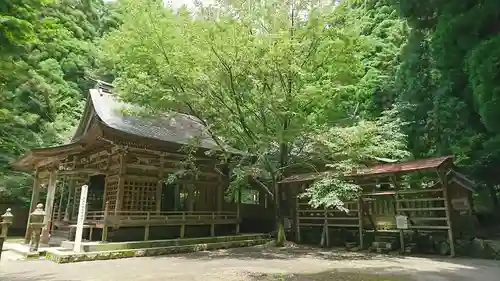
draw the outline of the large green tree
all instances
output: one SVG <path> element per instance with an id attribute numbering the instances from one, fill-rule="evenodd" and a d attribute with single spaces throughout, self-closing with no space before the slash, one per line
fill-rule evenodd
<path id="1" fill-rule="evenodd" d="M 500 36 L 499 24 L 500 2 L 493 0 L 480 1 L 474 0 L 462 1 L 458 0 L 430 1 L 405 0 L 395 2 L 394 6 L 408 22 L 412 29 L 404 54 L 397 79 L 400 102 L 405 105 L 404 118 L 409 121 L 408 132 L 411 150 L 416 157 L 440 154 L 456 154 L 459 165 L 465 168 L 479 180 L 488 185 L 493 203 L 498 207 L 495 186 L 500 183 L 495 175 L 500 159 L 499 132 L 497 123 L 499 106 L 498 102 L 500 81 L 496 78 L 500 75 L 498 43 Z"/>
<path id="2" fill-rule="evenodd" d="M 282 226 L 279 204 L 278 181 L 292 170 L 323 168 L 324 164 L 331 161 L 342 161 L 344 170 L 354 167 L 350 163 L 359 164 L 356 160 L 370 156 L 385 156 L 401 152 L 401 136 L 396 125 L 381 126 L 386 121 L 377 121 L 359 124 L 356 118 L 358 106 L 366 99 L 356 89 L 365 72 L 360 55 L 366 46 L 353 25 L 344 25 L 335 19 L 333 4 L 325 4 L 320 1 L 245 1 L 235 0 L 219 1 L 214 5 L 204 7 L 199 5 L 193 14 L 184 9 L 176 11 L 164 6 L 163 1 L 125 0 L 123 6 L 124 23 L 119 30 L 111 33 L 103 43 L 104 56 L 111 60 L 117 77 L 115 82 L 122 97 L 128 101 L 141 104 L 153 110 L 185 112 L 194 116 L 207 127 L 207 131 L 223 150 L 226 143 L 258 158 L 251 165 L 240 163 L 233 167 L 234 179 L 244 179 L 249 173 L 256 178 L 270 178 L 271 186 L 262 185 L 275 200 L 277 225 Z M 318 186 L 323 192 L 312 192 L 313 196 L 327 194 L 339 199 L 338 192 L 330 186 Z M 336 205 L 337 200 L 321 200 L 317 197 L 316 204 Z M 349 147 L 350 154 L 338 142 L 355 144 L 359 150 Z M 379 148 L 394 140 L 396 150 Z M 374 136 L 386 136 L 375 138 L 381 142 L 372 143 L 366 140 Z M 331 152 L 330 157 L 317 157 Z M 345 185 L 346 189 L 354 191 L 352 186 Z M 357 141 L 347 141 L 351 136 Z M 331 126 L 340 126 L 335 131 Z M 382 132 L 384 128 L 391 131 Z"/>

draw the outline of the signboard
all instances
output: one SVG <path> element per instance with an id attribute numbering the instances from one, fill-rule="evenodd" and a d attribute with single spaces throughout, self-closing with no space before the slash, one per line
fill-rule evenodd
<path id="1" fill-rule="evenodd" d="M 88 190 L 88 186 L 84 184 L 81 188 L 81 192 L 79 205 L 77 223 L 75 240 L 74 247 L 74 252 L 81 252 L 81 245 L 83 232 L 83 228 L 86 214 L 87 196 Z"/>
<path id="2" fill-rule="evenodd" d="M 399 229 L 408 229 L 408 218 L 407 216 L 399 215 L 397 216 L 396 217 L 396 227 Z"/>
<path id="3" fill-rule="evenodd" d="M 453 199 L 451 200 L 452 206 L 453 209 L 459 211 L 464 211 L 469 209 L 469 206 L 467 198 L 456 198 L 458 199 Z"/>

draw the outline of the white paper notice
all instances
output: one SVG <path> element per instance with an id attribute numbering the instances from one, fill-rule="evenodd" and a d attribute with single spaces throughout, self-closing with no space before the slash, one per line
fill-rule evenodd
<path id="1" fill-rule="evenodd" d="M 396 217 L 396 225 L 398 229 L 408 229 L 408 218 L 407 216 L 399 215 L 397 216 Z"/>

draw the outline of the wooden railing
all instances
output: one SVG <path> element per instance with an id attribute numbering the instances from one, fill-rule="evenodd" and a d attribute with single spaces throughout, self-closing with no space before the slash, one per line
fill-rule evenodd
<path id="1" fill-rule="evenodd" d="M 86 224 L 107 225 L 117 225 L 121 226 L 128 225 L 143 225 L 147 224 L 151 225 L 158 224 L 198 224 L 227 223 L 239 221 L 237 212 L 223 212 L 195 211 L 191 212 L 183 211 L 159 212 L 151 211 L 150 212 L 144 211 L 111 211 L 107 213 L 104 211 L 88 211 L 85 220 Z M 72 218 L 71 222 L 76 222 L 76 218 Z M 62 213 L 59 217 L 63 218 L 64 214 Z M 56 219 L 58 214 L 53 214 Z"/>

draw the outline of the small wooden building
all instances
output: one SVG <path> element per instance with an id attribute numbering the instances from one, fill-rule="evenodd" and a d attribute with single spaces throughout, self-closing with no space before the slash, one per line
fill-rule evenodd
<path id="1" fill-rule="evenodd" d="M 301 232 L 308 228 L 323 228 L 328 234 L 328 229 L 341 229 L 356 234 L 360 248 L 366 248 L 364 237 L 370 232 L 379 235 L 383 233 L 388 234 L 392 233 L 398 236 L 403 249 L 409 233 L 441 232 L 447 236 L 451 255 L 455 255 L 454 241 L 457 236 L 461 236 L 472 230 L 471 224 L 473 217 L 472 193 L 475 189 L 475 184 L 457 170 L 453 163 L 453 157 L 441 157 L 400 163 L 378 165 L 370 168 L 361 169 L 354 174 L 347 176 L 346 179 L 354 182 L 360 186 L 361 190 L 353 201 L 345 202 L 345 207 L 348 212 L 331 208 L 325 209 L 315 209 L 310 206 L 307 198 L 301 198 L 297 196 L 316 180 L 329 176 L 329 172 L 312 173 L 295 175 L 285 179 L 281 183 L 286 191 L 291 193 L 290 197 L 295 198 L 294 227 L 296 231 L 296 240 L 301 241 Z"/>
<path id="2" fill-rule="evenodd" d="M 39 203 L 41 191 L 46 191 L 45 210 L 45 226 L 42 233 L 42 243 L 49 243 L 49 232 L 54 237 L 57 232 L 74 229 L 77 217 L 81 185 L 88 184 L 87 212 L 85 221 L 88 240 L 125 241 L 184 237 L 190 229 L 198 228 L 198 235 L 213 235 L 217 232 L 238 232 L 240 220 L 238 203 L 229 204 L 224 201 L 224 194 L 229 182 L 227 166 L 212 156 L 207 156 L 207 150 L 217 150 L 218 146 L 206 133 L 204 126 L 194 117 L 179 113 L 150 117 L 127 113 L 133 106 L 121 102 L 114 96 L 111 85 L 99 81 L 94 89 L 90 91 L 80 123 L 71 142 L 57 147 L 31 149 L 12 165 L 19 170 L 34 171 L 34 180 L 31 210 Z M 180 172 L 187 172 L 173 182 L 168 181 L 169 177 Z M 30 238 L 29 228 L 25 240 Z M 190 152 L 185 151 L 190 146 Z M 192 170 L 194 164 L 196 172 Z"/>

